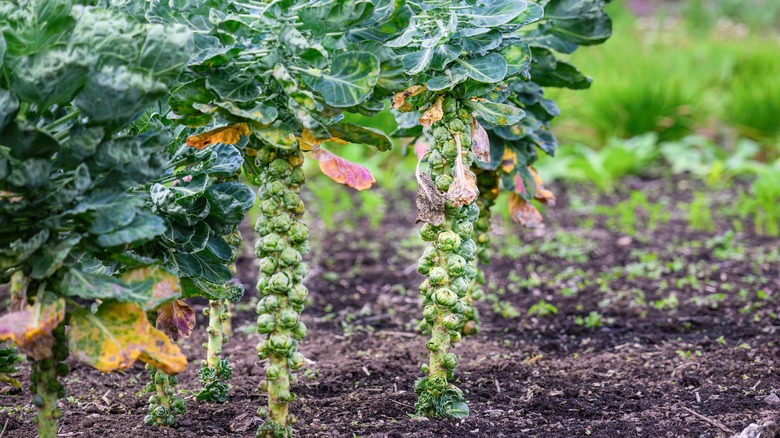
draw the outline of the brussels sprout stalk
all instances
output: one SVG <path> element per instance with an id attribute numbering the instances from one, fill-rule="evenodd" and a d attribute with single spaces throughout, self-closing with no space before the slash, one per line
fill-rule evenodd
<path id="1" fill-rule="evenodd" d="M 178 383 L 178 379 L 174 376 L 170 376 L 148 364 L 144 367 L 149 372 L 151 377 L 145 388 L 144 392 L 152 394 L 149 399 L 149 404 L 148 413 L 144 419 L 144 423 L 149 426 L 166 426 L 170 427 L 175 425 L 177 420 L 177 415 L 186 412 L 186 402 L 183 398 L 176 395 L 175 387 Z"/>
<path id="2" fill-rule="evenodd" d="M 208 338 L 207 351 L 207 367 L 217 369 L 221 358 L 224 338 L 223 329 L 223 323 L 227 316 L 226 299 L 209 300 L 209 310 L 208 315 L 209 319 L 209 323 L 207 331 Z"/>
<path id="3" fill-rule="evenodd" d="M 427 222 L 421 230 L 421 238 L 431 243 L 419 261 L 418 271 L 429 278 L 419 287 L 424 299 L 423 321 L 419 324 L 423 333 L 432 335 L 426 345 L 430 353 L 430 362 L 422 366 L 422 371 L 428 375 L 414 383 L 418 400 L 415 408 L 418 415 L 462 418 L 468 415 L 468 409 L 460 389 L 450 383 L 457 360 L 455 355 L 447 350 L 461 339 L 461 334 L 458 330 L 467 308 L 465 300 L 469 286 L 476 275 L 475 261 L 477 248 L 472 238 L 472 233 L 480 211 L 473 200 L 477 186 L 469 187 L 468 181 L 474 178 L 469 168 L 475 157 L 470 151 L 471 141 L 469 131 L 472 115 L 451 98 L 446 98 L 443 104 L 443 119 L 432 124 L 434 141 L 429 150 L 429 176 L 446 198 L 443 223 L 436 225 Z M 472 195 L 461 196 L 462 189 L 472 190 Z"/>
<path id="4" fill-rule="evenodd" d="M 209 301 L 209 307 L 204 309 L 204 313 L 209 319 L 209 325 L 207 329 L 208 341 L 206 345 L 207 351 L 207 358 L 203 361 L 197 377 L 204 388 L 198 393 L 197 400 L 220 403 L 224 403 L 227 399 L 229 390 L 227 383 L 232 377 L 232 367 L 228 359 L 222 356 L 223 345 L 228 341 L 228 336 L 224 332 L 224 324 L 227 318 L 228 306 L 230 299 L 239 299 L 243 294 L 243 286 L 226 286 L 226 297 Z"/>
<path id="5" fill-rule="evenodd" d="M 474 302 L 481 300 L 484 295 L 482 287 L 485 283 L 484 271 L 480 268 L 479 264 L 488 265 L 491 257 L 490 240 L 489 234 L 490 228 L 491 209 L 495 203 L 498 192 L 498 175 L 494 172 L 482 172 L 478 169 L 471 167 L 477 174 L 477 185 L 479 193 L 476 203 L 479 208 L 479 218 L 473 227 L 476 235 L 474 239 L 477 247 L 477 274 L 471 284 L 465 298 L 465 302 L 467 306 L 461 326 L 461 333 L 466 336 L 478 333 L 480 322 L 478 311 L 474 306 Z"/>
<path id="6" fill-rule="evenodd" d="M 309 292 L 302 283 L 308 271 L 306 265 L 302 263 L 302 256 L 308 252 L 308 227 L 301 221 L 305 206 L 299 197 L 300 188 L 304 181 L 302 152 L 297 148 L 291 149 L 277 148 L 267 144 L 257 144 L 256 161 L 247 165 L 247 172 L 260 188 L 258 192 L 261 212 L 255 225 L 259 238 L 255 246 L 256 253 L 260 260 L 260 272 L 257 288 L 261 298 L 256 309 L 259 316 L 257 322 L 259 333 L 267 337 L 257 345 L 258 358 L 262 360 L 269 359 L 265 379 L 260 388 L 268 392 L 268 409 L 259 409 L 258 414 L 266 419 L 257 432 L 257 437 L 286 437 L 292 434 L 292 425 L 296 419 L 288 416 L 288 404 L 296 398 L 289 388 L 294 377 L 291 372 L 300 369 L 304 363 L 303 355 L 297 351 L 298 341 L 303 339 L 308 330 L 299 317 Z"/>
<path id="7" fill-rule="evenodd" d="M 65 397 L 65 388 L 57 378 L 66 376 L 69 372 L 69 366 L 63 362 L 68 356 L 67 344 L 64 324 L 61 324 L 52 331 L 53 338 L 52 357 L 32 362 L 30 377 L 30 390 L 34 394 L 32 404 L 38 408 L 37 421 L 39 438 L 55 438 L 57 433 L 57 420 L 62 417 L 62 411 L 57 407 L 58 399 Z"/>

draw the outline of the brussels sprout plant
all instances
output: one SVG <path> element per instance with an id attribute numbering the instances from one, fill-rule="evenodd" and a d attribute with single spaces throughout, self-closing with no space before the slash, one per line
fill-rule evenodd
<path id="1" fill-rule="evenodd" d="M 3 3 L 0 7 L 0 249 L 0 275 L 5 283 L 11 276 L 21 283 L 12 298 L 11 312 L 0 319 L 0 340 L 11 340 L 31 362 L 30 380 L 40 437 L 55 437 L 57 420 L 62 414 L 56 403 L 66 393 L 59 379 L 70 372 L 65 360 L 70 354 L 103 372 L 126 369 L 139 359 L 171 375 L 183 371 L 187 361 L 180 351 L 146 320 L 145 314 L 180 295 L 178 278 L 161 267 L 158 260 L 138 254 L 132 249 L 164 232 L 163 221 L 146 208 L 146 195 L 127 190 L 157 174 L 162 168 L 162 152 L 168 136 L 162 131 L 135 137 L 122 130 L 173 85 L 192 49 L 192 35 L 184 29 L 173 39 L 162 25 L 140 25 L 121 12 L 62 0 Z"/>

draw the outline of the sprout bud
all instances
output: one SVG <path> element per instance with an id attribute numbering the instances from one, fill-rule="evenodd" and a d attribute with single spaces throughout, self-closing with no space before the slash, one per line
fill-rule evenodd
<path id="1" fill-rule="evenodd" d="M 307 265 L 303 263 L 299 263 L 294 269 L 293 274 L 293 278 L 296 283 L 300 283 L 308 274 L 308 269 Z"/>
<path id="2" fill-rule="evenodd" d="M 260 207 L 263 212 L 270 217 L 278 213 L 279 209 L 279 205 L 275 200 L 271 199 L 267 199 L 261 202 Z"/>
<path id="3" fill-rule="evenodd" d="M 450 131 L 457 132 L 465 132 L 466 130 L 465 124 L 464 124 L 462 120 L 456 118 L 456 119 L 451 120 L 448 125 L 448 127 Z"/>
<path id="4" fill-rule="evenodd" d="M 279 368 L 275 365 L 270 365 L 266 368 L 265 372 L 266 378 L 267 380 L 272 382 L 276 380 L 279 376 L 279 372 L 280 372 Z"/>
<path id="5" fill-rule="evenodd" d="M 457 146 L 454 140 L 448 140 L 443 143 L 442 149 L 442 153 L 445 159 L 449 161 L 455 161 L 458 155 L 458 151 Z"/>
<path id="6" fill-rule="evenodd" d="M 280 259 L 281 262 L 288 266 L 293 266 L 301 262 L 302 257 L 300 253 L 294 249 L 290 248 L 286 248 L 281 254 Z"/>
<path id="7" fill-rule="evenodd" d="M 285 160 L 280 158 L 276 158 L 268 167 L 268 171 L 272 174 L 277 176 L 281 176 L 285 175 L 290 172 L 291 168 L 290 164 Z"/>
<path id="8" fill-rule="evenodd" d="M 290 289 L 290 280 L 285 272 L 276 272 L 269 280 L 269 287 L 274 291 L 280 293 L 287 293 Z"/>
<path id="9" fill-rule="evenodd" d="M 261 249 L 266 252 L 275 252 L 281 243 L 281 238 L 278 234 L 274 233 L 270 233 L 261 239 Z"/>
<path id="10" fill-rule="evenodd" d="M 460 298 L 465 297 L 469 287 L 469 283 L 462 277 L 457 277 L 451 282 L 450 287 L 458 296 Z"/>
<path id="11" fill-rule="evenodd" d="M 308 330 L 304 323 L 302 321 L 298 321 L 298 322 L 292 330 L 291 333 L 294 339 L 298 340 L 302 340 L 306 335 Z"/>
<path id="12" fill-rule="evenodd" d="M 454 225 L 453 230 L 463 239 L 467 239 L 473 233 L 474 227 L 472 223 L 467 221 L 459 221 Z"/>
<path id="13" fill-rule="evenodd" d="M 262 408 L 258 408 L 257 412 L 257 416 L 261 418 L 265 418 L 268 417 L 269 413 L 267 409 L 264 407 L 260 407 Z M 268 388 L 264 389 L 262 390 L 264 391 L 268 390 L 266 389 Z M 266 383 L 262 381 L 261 385 L 262 387 L 262 383 Z M 267 388 L 267 383 L 266 386 Z"/>
<path id="14" fill-rule="evenodd" d="M 435 320 L 437 314 L 437 310 L 435 306 L 431 305 L 428 305 L 424 307 L 423 312 L 424 317 L 426 321 L 431 322 Z"/>
<path id="15" fill-rule="evenodd" d="M 456 112 L 457 110 L 457 101 L 454 99 L 456 98 L 448 97 L 444 100 L 442 107 L 443 112 L 446 114 L 451 114 Z"/>
<path id="16" fill-rule="evenodd" d="M 465 272 L 467 264 L 468 264 L 464 258 L 458 255 L 450 255 L 447 260 L 447 268 L 451 276 L 462 276 Z"/>
<path id="17" fill-rule="evenodd" d="M 304 183 L 305 181 L 305 176 L 302 168 L 298 167 L 293 169 L 292 170 L 290 174 L 290 182 L 295 185 L 300 185 Z"/>
<path id="18" fill-rule="evenodd" d="M 439 234 L 437 240 L 439 249 L 446 251 L 451 251 L 460 247 L 461 243 L 461 239 L 458 234 L 450 231 L 446 231 Z"/>
<path id="19" fill-rule="evenodd" d="M 432 263 L 428 260 L 423 257 L 421 257 L 418 261 L 418 272 L 423 275 L 427 275 L 430 271 L 432 267 Z"/>
<path id="20" fill-rule="evenodd" d="M 292 221 L 289 215 L 285 213 L 281 213 L 274 216 L 271 220 L 271 224 L 274 230 L 283 232 L 288 230 L 292 223 Z"/>
<path id="21" fill-rule="evenodd" d="M 441 191 L 447 191 L 454 180 L 452 176 L 444 174 L 445 175 L 439 175 L 436 179 L 435 183 L 437 188 Z"/>
<path id="22" fill-rule="evenodd" d="M 454 314 L 449 314 L 444 317 L 443 322 L 444 327 L 449 330 L 453 330 L 457 328 L 460 322 L 460 318 L 458 315 Z"/>
<path id="23" fill-rule="evenodd" d="M 428 223 L 425 223 L 420 230 L 420 235 L 423 241 L 430 242 L 434 241 L 438 234 L 437 227 L 434 226 Z"/>
<path id="24" fill-rule="evenodd" d="M 438 351 L 439 348 L 437 343 L 431 339 L 426 342 L 426 347 L 429 351 L 434 352 Z"/>
<path id="25" fill-rule="evenodd" d="M 447 288 L 441 288 L 436 291 L 434 295 L 434 299 L 437 304 L 441 306 L 448 307 L 455 305 L 458 300 L 457 295 L 451 290 Z"/>
<path id="26" fill-rule="evenodd" d="M 475 288 L 477 289 L 472 290 L 471 296 L 473 300 L 479 301 L 480 300 L 484 297 L 484 293 L 483 289 L 479 288 Z"/>
<path id="27" fill-rule="evenodd" d="M 446 353 L 442 359 L 442 365 L 446 368 L 451 370 L 455 368 L 457 364 L 457 358 L 455 354 L 451 353 Z"/>
<path id="28" fill-rule="evenodd" d="M 270 163 L 273 158 L 273 153 L 270 149 L 266 148 L 262 148 L 257 151 L 257 155 L 255 160 L 258 167 L 265 167 L 269 163 Z"/>
<path id="29" fill-rule="evenodd" d="M 295 311 L 291 309 L 286 309 L 281 312 L 279 319 L 279 322 L 282 327 L 289 329 L 293 328 L 297 323 L 299 319 L 299 315 Z"/>
<path id="30" fill-rule="evenodd" d="M 441 285 L 447 283 L 449 279 L 447 272 L 444 268 L 439 267 L 435 267 L 429 271 L 429 280 L 431 284 L 436 285 Z"/>
<path id="31" fill-rule="evenodd" d="M 267 308 L 269 312 L 273 312 L 277 310 L 281 305 L 281 301 L 280 301 L 279 297 L 278 297 L 274 295 L 269 295 L 262 299 L 261 302 L 264 301 L 265 303 L 264 304 L 266 308 Z"/>
<path id="32" fill-rule="evenodd" d="M 305 359 L 302 353 L 298 352 L 293 352 L 288 359 L 288 364 L 292 370 L 297 370 L 303 367 L 305 363 Z"/>
<path id="33" fill-rule="evenodd" d="M 275 326 L 275 319 L 273 315 L 269 314 L 263 314 L 258 317 L 257 324 L 258 328 L 258 332 L 262 334 L 269 334 L 274 330 Z"/>
<path id="34" fill-rule="evenodd" d="M 454 344 L 460 341 L 462 336 L 460 332 L 458 331 L 452 330 L 454 331 L 449 331 L 448 334 L 449 334 L 451 343 Z"/>
<path id="35" fill-rule="evenodd" d="M 278 354 L 285 356 L 289 350 L 293 347 L 293 341 L 287 336 L 280 333 L 276 333 L 270 336 L 270 345 L 272 350 Z"/>
<path id="36" fill-rule="evenodd" d="M 308 289 L 304 285 L 299 283 L 295 285 L 289 290 L 288 294 L 288 298 L 291 303 L 304 304 L 308 296 Z"/>
<path id="37" fill-rule="evenodd" d="M 423 363 L 421 367 L 421 370 L 422 372 L 427 374 L 429 371 L 429 365 L 427 363 Z"/>

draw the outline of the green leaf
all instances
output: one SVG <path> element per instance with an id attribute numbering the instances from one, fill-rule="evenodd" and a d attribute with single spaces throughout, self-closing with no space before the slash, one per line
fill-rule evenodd
<path id="1" fill-rule="evenodd" d="M 298 142 L 290 127 L 279 120 L 272 125 L 258 129 L 253 129 L 253 134 L 258 138 L 278 148 L 289 150 L 291 150 L 298 146 Z"/>
<path id="2" fill-rule="evenodd" d="M 602 43 L 611 35 L 612 27 L 611 19 L 603 10 L 604 0 L 550 0 L 545 7 L 545 19 L 549 24 L 547 32 L 560 38 L 565 41 L 579 45 L 590 45 Z"/>
<path id="3" fill-rule="evenodd" d="M 483 119 L 489 123 L 495 125 L 513 125 L 519 122 L 525 116 L 525 112 L 521 109 L 510 105 L 499 103 L 490 102 L 491 101 L 470 101 L 466 104 L 472 108 L 474 115 Z"/>
<path id="4" fill-rule="evenodd" d="M 351 143 L 362 144 L 375 147 L 380 151 L 389 151 L 392 147 L 392 140 L 383 132 L 377 129 L 362 126 L 345 122 L 340 122 L 327 128 L 331 136 L 345 141 Z"/>
<path id="5" fill-rule="evenodd" d="M 535 22 L 539 21 L 544 15 L 544 11 L 543 7 L 535 3 L 528 3 L 527 8 L 511 21 L 509 24 L 513 26 L 519 27 L 523 27 Z"/>
<path id="6" fill-rule="evenodd" d="M 39 249 L 49 239 L 49 230 L 43 229 L 27 239 L 26 241 L 21 238 L 13 241 L 7 248 L 0 249 L 0 269 L 5 270 L 15 266 L 24 261 Z"/>
<path id="7" fill-rule="evenodd" d="M 45 108 L 53 104 L 63 104 L 69 102 L 87 82 L 89 70 L 89 65 L 95 62 L 95 57 L 82 48 L 78 49 L 57 48 L 49 51 L 20 59 L 15 64 L 11 75 L 11 87 L 22 100 L 34 103 L 41 108 Z"/>
<path id="8" fill-rule="evenodd" d="M 74 246 L 80 242 L 81 238 L 79 235 L 71 235 L 54 243 L 50 243 L 42 247 L 35 255 L 32 259 L 30 277 L 39 280 L 51 276 L 57 269 L 61 268 L 64 260 L 70 253 Z"/>
<path id="9" fill-rule="evenodd" d="M 478 27 L 486 27 L 486 28 L 499 26 L 509 22 L 527 9 L 527 2 L 523 0 L 488 0 L 482 2 L 471 11 L 466 11 L 461 15 L 470 21 L 473 26 Z"/>
<path id="10" fill-rule="evenodd" d="M 193 254 L 173 253 L 173 262 L 179 272 L 185 276 L 206 281 L 213 283 L 223 283 L 230 280 L 233 275 L 229 268 L 222 261 L 213 260 L 203 256 L 199 253 Z M 186 292 L 184 296 L 189 296 Z"/>
<path id="11" fill-rule="evenodd" d="M 414 76 L 425 70 L 431 62 L 434 54 L 434 50 L 430 48 L 407 54 L 402 57 L 402 64 L 408 75 Z"/>
<path id="12" fill-rule="evenodd" d="M 356 40 L 386 41 L 399 35 L 406 30 L 410 23 L 413 12 L 411 8 L 407 5 L 405 0 L 384 0 L 385 5 L 385 9 L 391 9 L 392 13 L 388 16 L 372 22 L 364 27 L 351 27 L 348 34 L 351 39 Z M 379 6 L 375 10 L 375 15 L 381 14 Z"/>
<path id="13" fill-rule="evenodd" d="M 322 73 L 312 79 L 312 88 L 319 93 L 328 105 L 339 108 L 355 106 L 366 100 L 371 94 L 380 74 L 380 65 L 378 59 L 372 54 L 365 52 L 347 52 L 336 55 L 332 61 L 330 73 Z"/>
<path id="14" fill-rule="evenodd" d="M 278 116 L 278 112 L 275 107 L 266 105 L 259 103 L 252 108 L 244 109 L 240 108 L 231 102 L 219 102 L 215 104 L 232 115 L 260 123 L 264 125 L 269 125 L 275 121 Z"/>
<path id="15" fill-rule="evenodd" d="M 136 303 L 146 311 L 152 310 L 165 302 L 173 300 L 180 296 L 181 292 L 178 280 L 173 274 L 159 267 L 141 267 L 129 271 L 119 278 L 97 273 L 92 273 L 73 268 L 66 273 L 60 284 L 63 295 L 71 297 L 77 297 L 88 300 L 100 299 Z"/>
<path id="16" fill-rule="evenodd" d="M 526 70 L 530 66 L 531 60 L 531 50 L 526 43 L 519 42 L 506 47 L 499 53 L 504 57 L 507 63 L 507 77 L 515 76 L 518 73 Z"/>
<path id="17" fill-rule="evenodd" d="M 532 47 L 532 52 L 531 75 L 536 83 L 542 86 L 570 88 L 571 89 L 585 89 L 589 88 L 592 81 L 581 73 L 570 63 L 557 59 L 550 50 L 538 47 Z"/>
<path id="18" fill-rule="evenodd" d="M 19 102 L 18 98 L 8 90 L 0 89 L 0 131 L 14 118 L 19 107 Z"/>
<path id="19" fill-rule="evenodd" d="M 178 252 L 191 253 L 198 252 L 204 249 L 209 239 L 210 229 L 205 222 L 198 222 L 193 226 L 188 226 L 168 221 L 168 230 L 160 236 L 167 244 Z"/>
<path id="20" fill-rule="evenodd" d="M 205 193 L 205 197 L 208 201 L 211 209 L 210 215 L 226 223 L 237 224 L 243 220 L 245 213 L 253 206 L 255 199 L 254 192 L 247 186 L 241 183 L 229 182 L 215 184 L 208 188 Z"/>
<path id="21" fill-rule="evenodd" d="M 150 25 L 146 27 L 146 37 L 141 49 L 139 57 L 139 65 L 153 72 L 171 72 L 175 73 L 186 65 L 194 49 L 194 43 L 193 34 L 183 25 L 163 25 Z"/>
<path id="22" fill-rule="evenodd" d="M 444 74 L 436 76 L 428 80 L 425 85 L 430 91 L 442 91 L 440 90 L 450 89 L 456 85 L 461 83 L 467 79 L 468 77 L 467 71 L 463 68 L 458 66 L 454 68 L 446 70 Z"/>
<path id="23" fill-rule="evenodd" d="M 207 87 L 218 95 L 221 100 L 225 102 L 242 103 L 251 103 L 256 101 L 260 96 L 262 90 L 256 77 L 252 75 L 241 75 L 231 74 L 229 70 L 222 69 L 216 71 L 208 76 L 206 83 Z M 207 101 L 200 103 L 208 103 Z"/>
<path id="24" fill-rule="evenodd" d="M 496 53 L 490 53 L 487 56 L 465 60 L 464 58 L 455 60 L 465 69 L 468 76 L 476 81 L 484 83 L 494 83 L 502 81 L 507 73 L 507 63 L 503 56 Z"/>
<path id="25" fill-rule="evenodd" d="M 358 22 L 372 13 L 374 6 L 371 1 L 365 0 L 314 0 L 316 1 L 307 2 L 305 7 L 299 10 L 297 14 L 304 27 L 311 30 L 316 35 L 321 35 L 331 32 L 344 32 L 352 27 L 353 23 Z"/>
<path id="26" fill-rule="evenodd" d="M 213 176 L 217 176 L 228 177 L 233 175 L 240 170 L 244 162 L 242 153 L 237 148 L 232 145 L 218 144 L 211 149 L 210 161 L 204 171 Z"/>
<path id="27" fill-rule="evenodd" d="M 107 234 L 103 234 L 99 235 L 96 241 L 102 247 L 107 248 L 147 241 L 165 232 L 166 229 L 164 221 L 159 217 L 150 213 L 140 212 L 134 216 L 131 223 L 122 228 Z"/>
<path id="28" fill-rule="evenodd" d="M 230 260 L 233 252 L 232 248 L 223 237 L 219 236 L 213 235 L 208 240 L 206 248 L 207 248 L 208 252 L 216 258 L 224 262 L 226 262 Z"/>
<path id="29" fill-rule="evenodd" d="M 101 70 L 90 75 L 84 88 L 74 102 L 84 113 L 90 116 L 92 122 L 106 122 L 113 121 L 120 126 L 132 120 L 148 105 L 167 91 L 167 87 L 164 83 L 157 81 L 150 76 L 135 72 L 125 66 L 105 66 Z"/>

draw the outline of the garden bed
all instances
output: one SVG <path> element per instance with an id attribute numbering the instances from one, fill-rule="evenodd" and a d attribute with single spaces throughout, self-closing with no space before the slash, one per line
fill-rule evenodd
<path id="1" fill-rule="evenodd" d="M 546 213 L 548 227 L 544 232 L 498 228 L 493 263 L 486 268 L 488 299 L 479 304 L 483 331 L 460 342 L 454 350 L 460 357 L 456 375 L 472 412 L 466 420 L 416 418 L 411 415 L 416 398 L 411 386 L 427 356 L 424 338 L 413 329 L 421 314 L 416 289 L 422 279 L 415 266 L 422 247 L 416 241 L 412 196 L 400 196 L 389 208 L 380 232 L 362 224 L 355 229 L 338 231 L 313 228 L 308 285 L 311 301 L 302 315 L 310 331 L 300 348 L 309 361 L 292 388 L 300 397 L 291 405 L 297 436 L 545 436 L 560 437 L 583 436 L 716 436 L 724 433 L 716 424 L 737 432 L 780 411 L 771 392 L 780 393 L 780 356 L 778 312 L 780 272 L 776 240 L 738 233 L 726 252 L 713 237 L 724 235 L 726 224 L 718 222 L 716 234 L 691 231 L 673 211 L 669 222 L 631 237 L 616 231 L 603 216 L 587 222 L 588 214 L 568 208 L 572 198 L 563 194 L 559 207 Z M 141 363 L 124 373 L 104 375 L 71 359 L 72 373 L 64 380 L 67 391 L 59 436 L 168 436 L 172 437 L 253 436 L 260 420 L 254 413 L 266 400 L 257 389 L 265 368 L 254 356 L 260 336 L 253 333 L 254 254 L 239 258 L 238 274 L 248 291 L 232 322 L 236 332 L 225 349 L 235 367 L 230 400 L 219 406 L 195 401 L 197 363 L 204 355 L 205 330 L 197 330 L 181 346 L 191 363 L 177 387 L 187 391 L 188 409 L 175 428 L 157 429 L 143 426 L 147 396 L 137 396 L 147 378 Z M 0 394 L 0 425 L 3 437 L 30 437 L 36 435 L 28 390 L 20 394 Z M 671 205 L 688 200 L 689 191 L 659 180 L 631 183 L 651 194 L 664 191 Z M 244 227 L 246 242 L 252 242 L 249 227 Z M 509 234 L 517 236 L 527 245 L 520 246 Z M 195 302 L 197 311 L 206 303 Z"/>

